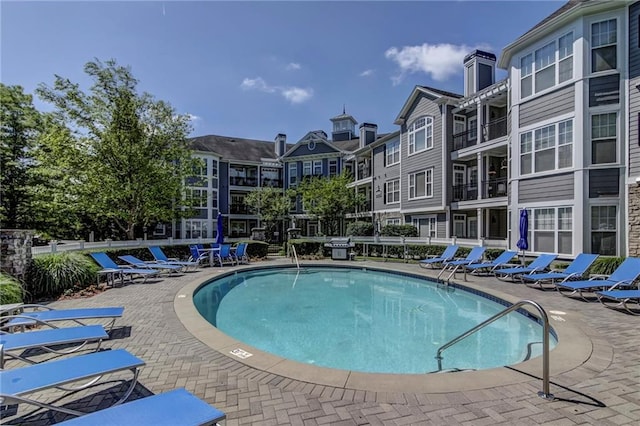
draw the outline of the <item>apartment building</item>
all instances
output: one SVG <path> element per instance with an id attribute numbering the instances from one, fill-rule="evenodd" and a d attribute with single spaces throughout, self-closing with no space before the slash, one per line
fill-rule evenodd
<path id="1" fill-rule="evenodd" d="M 425 86 L 415 86 L 394 121 L 399 130 L 379 135 L 375 124 L 359 122 L 344 111 L 331 119 L 331 138 L 322 130 L 311 131 L 294 144 L 287 144 L 285 134 L 279 134 L 274 142 L 208 136 L 192 140 L 196 155 L 208 161 L 199 178 L 187 183 L 191 191 L 207 191 L 207 203 L 196 218 L 181 221 L 173 236 L 211 236 L 218 210 L 226 215 L 229 236 L 248 236 L 251 228 L 259 225 L 258 218 L 246 209 L 242 198 L 251 190 L 266 185 L 292 189 L 307 176 L 332 176 L 349 169 L 354 179 L 350 186 L 369 200 L 345 219 L 372 221 L 378 230 L 385 224 L 414 224 L 423 238 L 453 238 L 499 247 L 516 247 L 520 210 L 527 209 L 530 219 L 530 253 L 555 252 L 569 258 L 583 251 L 611 255 L 640 255 L 640 1 L 571 0 L 502 50 L 499 61 L 493 53 L 476 50 L 463 59 L 463 95 Z M 319 223 L 304 213 L 304 207 L 296 200 L 290 216 L 304 236 L 323 233 Z M 496 66 L 507 70 L 508 78 L 495 82 Z"/>

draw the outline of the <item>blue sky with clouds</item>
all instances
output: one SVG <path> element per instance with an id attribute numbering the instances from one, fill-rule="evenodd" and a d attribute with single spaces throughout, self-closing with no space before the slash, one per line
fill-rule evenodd
<path id="1" fill-rule="evenodd" d="M 115 59 L 122 65 L 129 65 L 140 82 L 139 89 L 171 103 L 179 112 L 192 115 L 193 136 L 216 134 L 272 141 L 277 133 L 286 133 L 290 142 L 296 142 L 309 130 L 331 131 L 329 118 L 341 113 L 343 107 L 360 122 L 376 123 L 381 133 L 398 129 L 393 123 L 414 85 L 425 85 L 459 93 L 463 91 L 462 58 L 476 47 L 499 54 L 502 49 L 560 6 L 564 1 L 424 1 L 420 2 L 380 1 L 332 2 L 285 1 L 222 2 L 214 1 L 186 2 L 171 1 L 105 2 L 39 2 L 3 0 L 0 5 L 1 33 L 0 80 L 5 84 L 22 86 L 31 94 L 39 83 L 51 84 L 57 74 L 79 83 L 86 90 L 90 83 L 83 72 L 83 65 L 94 58 Z M 36 99 L 35 104 L 42 111 L 49 107 Z M 507 75 L 501 70 L 498 79 Z"/>

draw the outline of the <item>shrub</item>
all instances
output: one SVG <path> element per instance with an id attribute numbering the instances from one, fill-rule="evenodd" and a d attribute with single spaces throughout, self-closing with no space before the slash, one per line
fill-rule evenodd
<path id="1" fill-rule="evenodd" d="M 34 258 L 28 273 L 27 285 L 30 295 L 34 298 L 42 298 L 40 297 L 53 298 L 59 296 L 70 290 L 75 288 L 80 289 L 87 287 L 95 282 L 97 272 L 100 268 L 90 259 L 84 254 L 76 252 L 63 252 L 39 256 Z"/>
<path id="2" fill-rule="evenodd" d="M 618 267 L 625 259 L 624 257 L 598 257 L 595 261 L 591 266 L 588 272 L 590 274 L 598 274 L 609 275 L 615 271 Z"/>
<path id="3" fill-rule="evenodd" d="M 385 225 L 381 230 L 381 236 L 395 236 L 414 237 L 418 237 L 418 231 L 416 227 L 412 225 Z"/>
<path id="4" fill-rule="evenodd" d="M 9 275 L 0 272 L 0 304 L 5 304 L 22 303 L 23 299 L 24 291 L 21 283 L 16 279 Z"/>
<path id="5" fill-rule="evenodd" d="M 374 226 L 372 223 L 360 221 L 355 221 L 357 222 L 352 222 L 347 225 L 346 231 L 346 235 L 351 236 L 374 236 Z"/>

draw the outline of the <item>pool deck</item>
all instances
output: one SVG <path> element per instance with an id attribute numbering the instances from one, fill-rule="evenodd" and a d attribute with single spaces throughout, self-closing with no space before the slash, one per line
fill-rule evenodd
<path id="1" fill-rule="evenodd" d="M 374 375 L 311 367 L 265 354 L 218 333 L 195 313 L 190 296 L 199 283 L 234 269 L 226 268 L 203 268 L 197 272 L 114 288 L 87 299 L 66 300 L 52 303 L 57 308 L 125 305 L 124 317 L 118 320 L 111 339 L 103 343 L 104 348 L 124 348 L 146 361 L 131 399 L 183 387 L 225 412 L 228 425 L 250 424 L 269 425 L 446 425 L 542 424 L 565 425 L 583 424 L 614 425 L 640 424 L 640 317 L 604 308 L 601 304 L 562 297 L 555 291 L 542 291 L 492 278 L 468 276 L 466 284 L 458 273 L 456 282 L 486 291 L 510 301 L 527 299 L 538 302 L 549 313 L 551 325 L 559 333 L 560 343 L 550 356 L 551 383 L 550 392 L 556 397 L 552 401 L 537 396 L 542 387 L 540 358 L 508 368 L 432 375 Z M 88 411 L 110 405 L 122 384 L 114 383 L 68 396 L 57 404 Z M 2 422 L 39 425 L 53 424 L 69 417 L 24 404 L 0 414 Z M 415 264 L 357 261 L 338 264 L 399 270 L 435 278 L 438 272 L 422 269 Z M 275 258 L 249 266 L 290 265 L 290 260 Z M 237 347 L 254 355 L 244 360 L 229 354 Z M 45 391 L 38 399 L 53 399 L 63 394 L 58 391 Z M 18 366 L 10 360 L 6 368 Z M 303 261 L 303 264 L 332 263 Z"/>

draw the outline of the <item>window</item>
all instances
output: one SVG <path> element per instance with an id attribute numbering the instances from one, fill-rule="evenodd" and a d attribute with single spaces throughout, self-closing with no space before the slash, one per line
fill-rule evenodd
<path id="1" fill-rule="evenodd" d="M 428 216 L 426 217 L 416 217 L 412 218 L 412 225 L 417 228 L 420 237 L 436 237 L 437 231 L 436 225 L 437 223 L 436 216 Z"/>
<path id="2" fill-rule="evenodd" d="M 469 118 L 468 123 L 468 140 L 469 142 L 474 141 L 477 139 L 477 132 L 478 128 L 477 121 L 477 116 L 474 116 Z"/>
<path id="3" fill-rule="evenodd" d="M 190 186 L 207 187 L 208 185 L 207 178 L 208 180 L 208 162 L 206 158 L 197 158 L 197 163 L 193 166 L 192 173 L 190 177 L 186 178 L 186 184 Z"/>
<path id="4" fill-rule="evenodd" d="M 323 173 L 323 169 L 322 160 L 317 160 L 313 161 L 313 174 L 316 175 L 322 175 Z"/>
<path id="5" fill-rule="evenodd" d="M 543 127 L 524 133 L 520 134 L 520 171 L 521 175 L 548 171 L 558 169 L 572 167 L 573 145 L 573 120 L 571 119 Z"/>
<path id="6" fill-rule="evenodd" d="M 472 65 L 466 67 L 467 82 L 467 86 L 466 95 L 469 95 L 476 92 L 475 87 L 475 68 L 473 64 L 470 64 Z"/>
<path id="7" fill-rule="evenodd" d="M 400 182 L 399 178 L 394 180 L 389 181 L 385 184 L 386 186 L 386 198 L 385 202 L 388 204 L 395 203 L 400 203 Z"/>
<path id="8" fill-rule="evenodd" d="M 386 154 L 385 161 L 385 166 L 389 166 L 400 162 L 400 142 L 398 141 L 386 144 L 385 150 Z"/>
<path id="9" fill-rule="evenodd" d="M 591 64 L 592 72 L 597 72 L 616 69 L 617 65 L 617 23 L 615 19 L 599 22 L 591 24 Z"/>
<path id="10" fill-rule="evenodd" d="M 433 147 L 433 119 L 430 117 L 423 117 L 414 121 L 412 125 L 408 127 L 409 150 L 409 154 L 413 154 Z"/>
<path id="11" fill-rule="evenodd" d="M 306 161 L 304 162 L 303 163 L 303 176 L 307 176 L 312 174 L 312 162 L 310 161 Z"/>
<path id="12" fill-rule="evenodd" d="M 573 32 L 570 32 L 532 52 L 520 58 L 520 90 L 521 98 L 525 98 L 532 95 L 553 87 L 557 84 L 573 79 Z"/>
<path id="13" fill-rule="evenodd" d="M 616 206 L 591 206 L 591 252 L 603 255 L 616 255 L 616 242 L 617 238 L 616 231 L 617 227 L 616 212 Z"/>
<path id="14" fill-rule="evenodd" d="M 399 218 L 388 218 L 390 219 L 386 219 L 386 225 L 401 225 L 401 219 Z"/>
<path id="15" fill-rule="evenodd" d="M 572 207 L 551 208 L 540 208 L 532 210 L 533 219 L 531 223 L 531 231 L 530 245 L 533 251 L 542 252 L 572 254 L 572 230 L 573 226 Z"/>
<path id="16" fill-rule="evenodd" d="M 330 159 L 328 160 L 329 176 L 334 176 L 338 175 L 338 160 L 336 159 Z"/>
<path id="17" fill-rule="evenodd" d="M 203 189 L 199 189 L 187 188 L 186 191 L 186 195 L 187 199 L 191 201 L 191 207 L 196 208 L 207 208 L 208 203 L 207 202 L 207 190 Z"/>
<path id="18" fill-rule="evenodd" d="M 605 113 L 605 114 L 592 115 L 592 164 L 615 163 L 617 158 L 616 146 L 617 146 L 617 113 Z"/>
<path id="19" fill-rule="evenodd" d="M 288 170 L 289 170 L 288 174 L 289 180 L 289 186 L 296 186 L 297 184 L 298 171 L 297 168 L 297 163 L 293 162 L 289 163 Z"/>
<path id="20" fill-rule="evenodd" d="M 453 214 L 453 236 L 462 238 L 466 238 L 466 215 L 462 214 Z"/>
<path id="21" fill-rule="evenodd" d="M 205 220 L 189 219 L 184 221 L 185 239 L 200 238 L 207 238 L 208 234 L 207 229 L 207 221 Z"/>
<path id="22" fill-rule="evenodd" d="M 408 177 L 409 183 L 409 199 L 429 198 L 433 196 L 433 169 L 429 169 L 427 170 L 411 174 L 410 173 Z"/>

